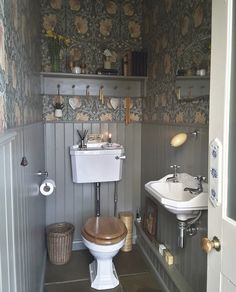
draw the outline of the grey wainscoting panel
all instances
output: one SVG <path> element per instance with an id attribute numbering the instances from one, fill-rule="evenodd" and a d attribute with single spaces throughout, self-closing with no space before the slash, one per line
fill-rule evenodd
<path id="1" fill-rule="evenodd" d="M 192 133 L 196 128 L 196 126 L 178 126 L 150 124 L 143 124 L 142 127 L 142 188 L 145 183 L 151 180 L 156 180 L 167 174 L 173 172 L 170 168 L 171 165 L 176 164 L 180 166 L 179 172 L 187 172 L 193 175 L 203 175 L 207 177 L 208 169 L 208 127 L 197 127 L 200 131 L 199 135 L 196 137 L 190 134 L 188 135 L 188 139 L 186 143 L 180 147 L 175 148 L 170 145 L 171 138 L 176 134 L 181 132 Z"/>
<path id="2" fill-rule="evenodd" d="M 135 214 L 136 209 L 140 206 L 140 191 L 141 169 L 141 123 L 135 123 L 126 126 L 122 123 L 92 123 L 88 122 L 82 123 L 45 123 L 45 146 L 46 168 L 48 170 L 50 178 L 55 179 L 57 187 L 54 194 L 46 198 L 46 224 L 67 221 L 75 224 L 74 245 L 74 249 L 81 248 L 81 236 L 80 231 L 83 225 L 88 218 L 95 215 L 95 184 L 74 184 L 72 181 L 71 166 L 69 150 L 70 146 L 79 142 L 77 129 L 82 130 L 88 129 L 89 133 L 103 133 L 107 132 L 112 133 L 112 140 L 124 145 L 125 151 L 127 158 L 124 163 L 122 180 L 118 182 L 118 211 L 131 211 Z M 114 212 L 114 183 L 101 183 L 101 214 L 113 216 Z"/>
<path id="3" fill-rule="evenodd" d="M 16 133 L 0 137 L 0 156 L 1 166 L 0 177 L 0 202 L 1 200 L 0 209 L 0 234 L 1 232 L 0 241 L 0 292 L 10 292 L 16 291 L 16 255 L 14 233 L 15 227 L 14 223 L 13 206 L 13 186 L 12 182 L 13 178 L 12 161 L 12 144 L 15 138 Z"/>
<path id="4" fill-rule="evenodd" d="M 156 124 L 142 124 L 142 172 L 141 176 L 142 198 L 142 206 L 144 209 L 146 193 L 144 189 L 144 184 L 149 181 L 159 179 L 165 175 L 172 172 L 170 165 L 176 164 L 180 166 L 179 172 L 186 172 L 195 176 L 200 174 L 207 177 L 208 167 L 208 127 L 202 126 L 197 127 L 200 131 L 199 136 L 188 135 L 188 139 L 186 143 L 180 147 L 174 148 L 170 146 L 170 140 L 177 133 L 181 132 L 192 133 L 196 128 L 196 126 L 159 125 Z M 185 248 L 181 249 L 177 247 L 178 232 L 177 225 L 177 218 L 157 203 L 158 207 L 157 241 L 165 243 L 174 256 L 175 266 L 195 292 L 202 291 L 206 291 L 206 275 L 207 271 L 206 256 L 201 250 L 200 245 L 201 238 L 207 234 L 207 211 L 203 212 L 200 222 L 199 231 L 194 237 L 186 237 Z"/>
<path id="5" fill-rule="evenodd" d="M 15 129 L 16 135 L 10 146 L 3 151 L 1 146 L 0 157 L 1 161 L 6 161 L 1 167 L 1 172 L 3 171 L 5 175 L 0 175 L 0 181 L 1 210 L 0 214 L 1 230 L 5 227 L 5 233 L 7 240 L 7 246 L 1 245 L 1 251 L 0 255 L 1 261 L 8 257 L 9 264 L 1 267 L 2 277 L 2 281 L 7 280 L 6 273 L 10 271 L 9 278 L 9 289 L 2 287 L 2 292 L 25 292 L 40 291 L 42 284 L 42 279 L 44 272 L 44 260 L 46 255 L 45 242 L 45 198 L 39 194 L 39 185 L 41 182 L 41 178 L 35 175 L 37 171 L 44 168 L 44 142 L 43 127 L 42 123 L 27 125 L 24 130 L 20 128 Z M 23 154 L 23 136 L 25 143 L 25 154 L 29 164 L 23 168 L 20 164 Z M 1 232 L 1 240 L 5 240 L 2 232 Z M 5 192 L 5 199 L 2 198 Z M 1 203 L 5 200 L 4 204 Z"/>

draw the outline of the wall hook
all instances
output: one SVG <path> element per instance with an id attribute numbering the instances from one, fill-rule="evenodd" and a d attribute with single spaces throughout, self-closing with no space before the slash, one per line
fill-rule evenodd
<path id="1" fill-rule="evenodd" d="M 60 95 L 60 84 L 57 84 L 58 96 Z"/>
<path id="2" fill-rule="evenodd" d="M 89 90 L 90 86 L 88 84 L 86 87 L 86 96 L 89 96 L 90 95 L 90 91 Z"/>
<path id="3" fill-rule="evenodd" d="M 23 156 L 21 161 L 20 165 L 24 167 L 28 165 L 28 162 L 26 156 Z"/>
<path id="4" fill-rule="evenodd" d="M 48 172 L 46 170 L 42 171 L 40 170 L 36 173 L 35 174 L 39 176 L 44 176 L 45 178 L 45 180 L 48 176 Z"/>
<path id="5" fill-rule="evenodd" d="M 199 129 L 195 129 L 194 131 L 190 133 L 192 135 L 196 137 L 197 138 L 200 133 Z"/>
<path id="6" fill-rule="evenodd" d="M 99 94 L 99 98 L 101 101 L 103 105 L 104 103 L 104 86 L 102 85 L 100 87 Z"/>

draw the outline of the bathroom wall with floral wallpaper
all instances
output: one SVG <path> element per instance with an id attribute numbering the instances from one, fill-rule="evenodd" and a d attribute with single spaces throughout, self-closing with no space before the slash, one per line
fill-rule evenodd
<path id="1" fill-rule="evenodd" d="M 85 68 L 85 73 L 91 74 L 95 74 L 97 69 L 103 68 L 104 57 L 103 53 L 105 49 L 110 49 L 112 56 L 112 68 L 117 69 L 120 75 L 121 71 L 122 58 L 126 52 L 132 50 L 140 51 L 142 47 L 141 29 L 142 25 L 142 4 L 140 0 L 131 0 L 127 1 L 111 0 L 100 1 L 86 0 L 82 1 L 78 0 L 41 0 L 42 28 L 42 71 L 48 71 L 71 72 L 70 65 L 72 61 L 76 64 Z M 99 101 L 98 96 L 62 96 L 61 101 L 64 105 L 63 112 L 63 116 L 59 121 L 90 121 L 113 122 L 124 122 L 124 97 L 116 98 L 106 95 L 104 104 Z M 45 121 L 57 121 L 54 115 L 54 110 L 53 105 L 58 97 L 52 96 L 43 96 L 43 102 L 44 106 L 43 113 L 43 117 Z M 131 103 L 130 122 L 141 122 L 142 118 L 142 100 L 139 98 L 131 97 Z M 76 100 L 76 107 L 72 108 L 69 103 L 72 99 Z M 59 43 L 54 41 L 57 37 L 62 39 Z M 60 63 L 55 66 L 54 61 Z M 49 34 L 54 34 L 54 38 Z M 55 59 L 55 54 L 59 56 Z"/>
<path id="2" fill-rule="evenodd" d="M 34 1 L 26 0 L 22 1 L 12 0 L 5 1 L 1 0 L 0 3 L 0 133 L 6 129 L 43 120 L 42 119 L 42 101 L 40 97 L 40 81 L 39 77 L 40 67 L 40 26 L 39 28 L 40 20 L 38 1 Z"/>
<path id="3" fill-rule="evenodd" d="M 94 1 L 90 0 L 41 0 L 42 26 L 42 71 L 48 71 L 71 72 L 71 61 L 85 68 L 85 73 L 90 74 L 95 74 L 97 69 L 103 68 L 104 57 L 103 53 L 105 49 L 109 49 L 112 54 L 112 68 L 117 69 L 120 75 L 122 70 L 122 57 L 129 51 L 140 51 L 142 48 L 141 29 L 142 23 L 142 6 L 140 0 L 121 1 L 117 0 Z M 104 105 L 100 102 L 97 96 L 63 96 L 61 101 L 64 105 L 63 112 L 63 116 L 59 121 L 90 121 L 113 122 L 120 122 L 124 121 L 124 97 L 116 98 L 106 95 Z M 43 96 L 43 102 L 44 106 L 43 113 L 44 120 L 48 121 L 57 120 L 54 115 L 54 110 L 53 105 L 58 97 L 52 96 Z M 142 119 L 142 100 L 132 97 L 130 118 L 131 122 L 140 122 Z M 60 42 L 55 44 L 55 39 L 50 35 L 52 32 L 56 34 L 56 38 L 61 38 Z M 55 56 L 59 51 L 58 60 L 59 65 L 55 66 Z M 76 101 L 76 106 L 74 109 L 70 105 L 72 100 Z"/>
<path id="4" fill-rule="evenodd" d="M 125 98 L 123 97 L 118 98 L 105 96 L 104 99 L 104 104 L 99 100 L 98 96 L 60 96 L 60 101 L 64 106 L 62 110 L 63 114 L 62 118 L 56 118 L 54 114 L 54 104 L 57 102 L 58 98 L 57 96 L 53 96 L 45 95 L 43 98 L 43 119 L 46 121 L 61 121 L 68 122 L 73 121 L 80 122 L 84 122 L 88 121 L 93 122 L 124 122 L 125 118 Z M 142 122 L 142 98 L 130 97 L 130 122 Z"/>
<path id="5" fill-rule="evenodd" d="M 42 71 L 55 71 L 52 65 L 53 57 L 58 54 L 60 64 L 57 70 L 64 72 L 70 70 L 70 61 L 76 62 L 81 66 L 86 66 L 85 72 L 90 73 L 96 73 L 96 70 L 103 67 L 104 56 L 103 53 L 105 49 L 109 49 L 112 54 L 112 67 L 121 71 L 121 57 L 129 50 L 142 50 L 141 30 L 142 20 L 142 6 L 140 0 L 130 0 L 126 1 L 114 0 L 41 0 L 42 26 Z M 59 43 L 54 41 L 56 37 L 61 40 Z"/>
<path id="6" fill-rule="evenodd" d="M 211 0 L 197 0 L 193 1 L 185 0 L 163 0 L 159 1 L 151 0 L 143 1 L 143 47 L 148 51 L 148 74 L 147 95 L 143 104 L 143 118 L 144 122 L 152 122 L 164 124 L 208 124 L 208 119 L 209 103 L 207 99 L 203 99 L 192 102 L 178 102 L 175 93 L 175 85 L 176 73 L 178 69 L 184 69 L 190 75 L 194 74 L 197 69 L 204 68 L 209 75 L 210 67 L 210 52 L 211 30 Z"/>

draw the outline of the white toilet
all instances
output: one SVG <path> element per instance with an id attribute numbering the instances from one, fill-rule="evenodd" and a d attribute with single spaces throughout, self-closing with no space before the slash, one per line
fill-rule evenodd
<path id="1" fill-rule="evenodd" d="M 88 219 L 81 231 L 84 244 L 89 250 L 95 259 L 89 266 L 90 272 L 91 287 L 98 290 L 111 289 L 119 285 L 119 281 L 112 259 L 119 251 L 124 244 L 126 235 L 127 235 L 127 230 L 123 222 L 119 219 L 115 217 L 93 217 Z"/>
<path id="2" fill-rule="evenodd" d="M 121 145 L 115 143 L 107 144 L 102 143 L 99 147 L 97 146 L 93 148 L 81 149 L 76 145 L 70 146 L 70 151 L 72 167 L 72 178 L 74 183 L 95 183 L 96 189 L 96 217 L 89 218 L 83 227 L 81 232 L 84 244 L 88 248 L 95 259 L 89 266 L 90 271 L 91 287 L 98 290 L 111 289 L 119 285 L 119 282 L 115 268 L 112 262 L 112 258 L 116 255 L 124 244 L 127 233 L 127 230 L 123 222 L 119 219 L 115 217 L 100 217 L 100 196 L 97 192 L 101 182 L 116 182 L 121 180 L 122 176 L 122 166 L 125 158 L 124 149 Z"/>

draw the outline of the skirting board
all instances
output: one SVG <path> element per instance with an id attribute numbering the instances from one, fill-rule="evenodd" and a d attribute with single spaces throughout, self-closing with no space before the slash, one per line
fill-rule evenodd
<path id="1" fill-rule="evenodd" d="M 194 292 L 193 290 L 186 281 L 174 265 L 170 267 L 166 264 L 163 258 L 159 253 L 156 248 L 149 239 L 142 229 L 141 224 L 135 223 L 137 230 L 138 236 L 137 240 L 137 244 L 140 248 L 148 262 L 150 263 L 157 277 L 161 277 L 160 282 L 163 283 L 164 281 L 164 287 L 167 287 L 167 290 L 165 289 L 166 292 Z"/>
<path id="2" fill-rule="evenodd" d="M 86 249 L 86 248 L 82 240 L 75 240 L 77 241 L 73 241 L 72 245 L 72 249 L 73 251 Z"/>
<path id="3" fill-rule="evenodd" d="M 137 245 L 141 251 L 145 259 L 148 263 L 151 268 L 157 279 L 160 284 L 161 288 L 163 292 L 170 292 L 170 290 L 168 288 L 160 275 L 156 270 L 152 262 L 147 254 L 147 253 L 138 241 L 137 240 Z"/>

